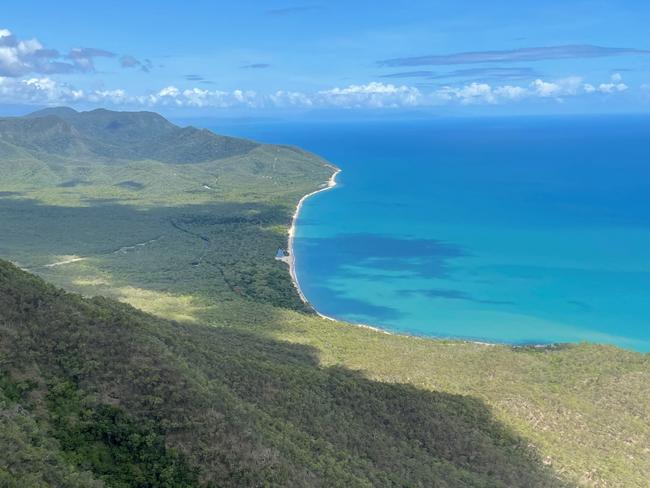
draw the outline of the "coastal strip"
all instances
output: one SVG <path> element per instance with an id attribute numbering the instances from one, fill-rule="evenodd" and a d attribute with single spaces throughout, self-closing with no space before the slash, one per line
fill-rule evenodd
<path id="1" fill-rule="evenodd" d="M 302 302 L 311 307 L 314 312 L 321 318 L 335 322 L 340 322 L 338 319 L 321 313 L 308 301 L 301 288 L 297 277 L 296 270 L 294 248 L 294 240 L 296 232 L 297 222 L 303 203 L 310 197 L 321 192 L 333 189 L 337 184 L 336 178 L 342 170 L 334 166 L 330 166 L 334 171 L 325 186 L 303 196 L 299 201 L 292 217 L 291 225 L 288 231 L 288 244 L 287 251 L 289 256 L 279 259 L 288 264 L 292 282 Z M 454 346 L 468 344 L 491 347 L 504 344 L 469 339 L 460 337 L 447 337 L 425 336 L 415 335 L 406 333 L 397 334 L 420 340 L 436 340 L 445 345 Z M 394 335 L 394 333 L 379 327 L 363 323 L 353 323 L 347 322 L 351 325 L 372 330 L 373 331 L 388 335 Z M 540 344 L 534 343 L 529 344 L 513 345 L 511 347 L 520 347 L 551 348 L 561 346 L 561 343 Z"/>
<path id="2" fill-rule="evenodd" d="M 311 307 L 319 317 L 332 321 L 339 322 L 335 318 L 322 314 L 308 301 L 301 288 L 297 278 L 295 262 L 294 245 L 294 239 L 296 231 L 297 221 L 300 211 L 305 200 L 318 193 L 332 189 L 337 185 L 336 178 L 342 170 L 333 166 L 330 166 L 335 170 L 328 180 L 327 185 L 304 196 L 299 200 L 292 218 L 292 222 L 288 232 L 288 246 L 287 250 L 289 255 L 283 261 L 289 264 L 289 269 L 292 282 L 300 297 L 303 302 Z M 377 327 L 366 324 L 356 323 L 351 325 L 353 325 L 389 335 L 393 335 L 389 332 Z"/>
<path id="3" fill-rule="evenodd" d="M 289 266 L 289 270 L 292 282 L 298 293 L 302 301 L 306 304 L 310 305 L 299 284 L 296 273 L 294 246 L 294 239 L 296 231 L 297 220 L 304 201 L 308 198 L 318 193 L 332 189 L 337 185 L 336 178 L 341 171 L 341 169 L 331 166 L 335 171 L 330 177 L 326 185 L 319 189 L 305 195 L 300 199 L 297 205 L 292 218 L 292 222 L 288 232 L 288 246 L 287 250 L 289 255 L 286 261 Z M 316 311 L 317 314 L 322 317 L 331 320 L 336 320 L 334 319 L 323 315 Z"/>

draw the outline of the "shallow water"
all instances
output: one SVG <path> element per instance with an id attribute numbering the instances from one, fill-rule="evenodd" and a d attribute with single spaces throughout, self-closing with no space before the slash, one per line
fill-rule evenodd
<path id="1" fill-rule="evenodd" d="M 344 320 L 375 325 L 394 331 L 438 337 L 454 337 L 506 343 L 603 342 L 650 352 L 650 117 L 501 118 L 466 120 L 299 124 L 283 123 L 220 127 L 215 130 L 265 141 L 296 144 L 323 156 L 343 169 L 336 188 L 306 200 L 298 221 L 295 250 L 298 279 L 306 296 L 321 313 Z"/>

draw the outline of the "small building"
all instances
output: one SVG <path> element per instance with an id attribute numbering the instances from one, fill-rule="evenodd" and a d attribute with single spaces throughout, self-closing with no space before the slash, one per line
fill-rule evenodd
<path id="1" fill-rule="evenodd" d="M 283 248 L 279 248 L 277 251 L 275 258 L 277 260 L 285 260 L 286 256 L 287 258 L 287 254 L 286 252 Z"/>

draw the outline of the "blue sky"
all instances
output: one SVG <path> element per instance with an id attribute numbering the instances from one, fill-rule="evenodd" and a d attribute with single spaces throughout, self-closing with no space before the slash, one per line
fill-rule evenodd
<path id="1" fill-rule="evenodd" d="M 100 2 L 63 1 L 13 1 L 0 20 L 0 108 L 7 112 L 48 105 L 70 105 L 82 109 L 96 107 L 157 110 L 170 115 L 207 116 L 349 113 L 489 114 L 650 112 L 650 3 L 638 0 L 606 1 L 397 1 L 261 2 L 177 1 Z"/>

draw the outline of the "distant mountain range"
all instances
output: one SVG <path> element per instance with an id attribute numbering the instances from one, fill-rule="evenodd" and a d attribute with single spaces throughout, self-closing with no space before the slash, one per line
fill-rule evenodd
<path id="1" fill-rule="evenodd" d="M 99 158 L 103 160 L 121 160 L 150 159 L 171 163 L 197 163 L 244 154 L 259 145 L 251 141 L 217 135 L 208 130 L 191 127 L 177 127 L 158 114 L 150 112 L 118 112 L 101 109 L 84 112 L 78 112 L 70 108 L 60 107 L 41 110 L 22 117 L 0 118 L 0 154 L 8 155 L 21 148 L 36 156 L 46 154 L 77 158 Z"/>

